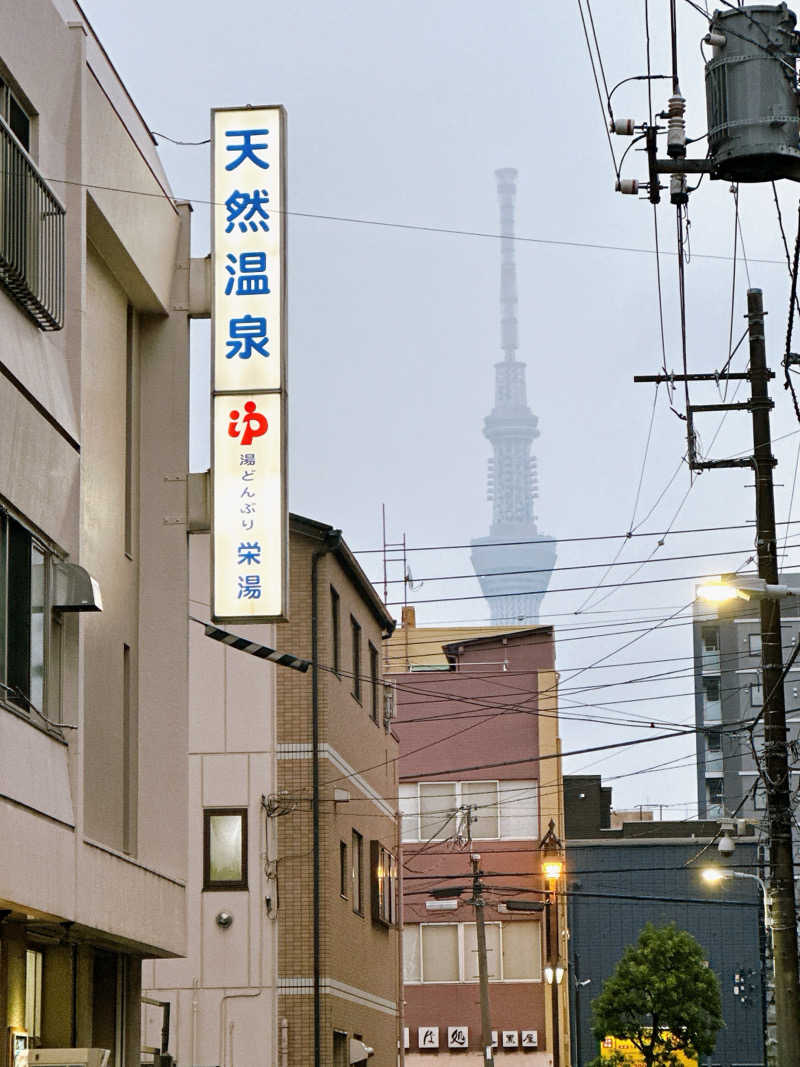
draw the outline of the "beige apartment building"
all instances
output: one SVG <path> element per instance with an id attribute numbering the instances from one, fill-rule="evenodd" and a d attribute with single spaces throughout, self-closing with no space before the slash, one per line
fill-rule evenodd
<path id="1" fill-rule="evenodd" d="M 138 1065 L 141 959 L 181 955 L 184 950 L 187 679 L 187 618 L 186 472 L 187 468 L 189 209 L 172 198 L 151 134 L 74 0 L 0 0 L 0 551 L 0 1020 L 0 1067 L 9 1067 L 25 1048 L 106 1048 L 115 1067 Z"/>
<path id="2" fill-rule="evenodd" d="M 150 999 L 170 1002 L 174 1022 L 170 1050 L 179 1063 L 256 1067 L 344 1067 L 363 1062 L 369 1048 L 372 1067 L 395 1067 L 398 1058 L 400 972 L 397 881 L 397 754 L 381 670 L 382 642 L 395 625 L 338 531 L 322 523 L 291 515 L 289 623 L 270 626 L 235 625 L 227 630 L 252 642 L 318 664 L 304 671 L 274 664 L 206 637 L 203 626 L 193 622 L 190 647 L 188 958 L 147 964 L 144 980 Z M 191 536 L 191 616 L 199 621 L 209 618 L 209 535 L 198 531 Z M 147 1007 L 149 1044 L 157 1044 L 161 1012 Z M 209 528 L 203 506 L 192 519 L 193 529 Z M 203 476 L 194 476 L 198 501 L 204 502 Z M 318 815 L 315 833 L 315 720 Z"/>

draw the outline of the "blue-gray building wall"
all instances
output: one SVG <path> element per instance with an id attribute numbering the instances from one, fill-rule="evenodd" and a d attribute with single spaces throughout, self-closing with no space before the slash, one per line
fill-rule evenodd
<path id="1" fill-rule="evenodd" d="M 613 840 L 567 842 L 567 879 L 569 927 L 569 961 L 572 1067 L 584 1067 L 600 1052 L 591 1032 L 591 1004 L 628 946 L 635 943 L 646 922 L 661 925 L 672 922 L 696 937 L 720 983 L 725 1028 L 720 1031 L 714 1054 L 700 1062 L 715 1067 L 761 1067 L 764 1063 L 764 1008 L 760 948 L 762 904 L 757 883 L 746 880 L 727 880 L 712 887 L 703 883 L 699 873 L 701 865 L 727 866 L 758 874 L 756 843 L 738 843 L 732 860 L 723 862 L 713 844 L 697 865 L 687 869 L 686 863 L 697 857 L 708 841 L 690 840 Z M 590 978 L 588 986 L 577 983 Z"/>

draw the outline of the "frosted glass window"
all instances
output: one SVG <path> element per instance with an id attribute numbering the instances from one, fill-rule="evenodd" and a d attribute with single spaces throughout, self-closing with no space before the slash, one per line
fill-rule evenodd
<path id="1" fill-rule="evenodd" d="M 399 785 L 399 808 L 402 817 L 401 830 L 402 841 L 413 841 L 419 839 L 418 815 L 419 811 L 418 798 L 418 787 L 416 783 Z"/>
<path id="2" fill-rule="evenodd" d="M 504 981 L 541 979 L 541 923 L 527 920 L 504 923 L 502 931 L 502 960 Z"/>
<path id="3" fill-rule="evenodd" d="M 420 839 L 424 841 L 445 839 L 455 834 L 456 824 L 456 783 L 433 782 L 431 783 L 421 783 L 419 787 L 420 807 Z"/>
<path id="4" fill-rule="evenodd" d="M 421 926 L 422 940 L 422 974 L 425 982 L 459 982 L 458 924 L 426 924 Z"/>
<path id="5" fill-rule="evenodd" d="M 461 806 L 470 806 L 470 822 L 471 838 L 477 840 L 494 839 L 498 837 L 497 781 L 489 782 L 464 782 L 461 786 Z"/>
<path id="6" fill-rule="evenodd" d="M 421 967 L 419 933 L 420 929 L 419 925 L 413 924 L 403 928 L 403 963 L 404 983 L 421 982 Z"/>
<path id="7" fill-rule="evenodd" d="M 539 839 L 538 792 L 538 783 L 534 780 L 519 780 L 499 782 L 500 836 L 505 839 L 523 840 L 528 839 Z"/>
<path id="8" fill-rule="evenodd" d="M 464 980 L 469 982 L 478 981 L 479 977 L 477 942 L 477 931 L 475 923 L 467 923 L 463 925 L 464 937 Z M 500 923 L 485 923 L 485 933 L 487 956 L 487 971 L 489 980 L 495 981 L 500 980 Z"/>
<path id="9" fill-rule="evenodd" d="M 204 814 L 204 890 L 247 888 L 247 838 L 246 809 L 205 809 Z"/>

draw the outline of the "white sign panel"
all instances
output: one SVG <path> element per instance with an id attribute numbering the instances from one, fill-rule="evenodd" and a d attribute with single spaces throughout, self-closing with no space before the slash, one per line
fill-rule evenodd
<path id="1" fill-rule="evenodd" d="M 510 1031 L 502 1030 L 502 1044 L 503 1048 L 515 1048 L 519 1047 L 518 1035 L 518 1031 Z"/>
<path id="2" fill-rule="evenodd" d="M 538 1030 L 523 1030 L 521 1033 L 521 1047 L 527 1049 L 538 1048 Z"/>
<path id="3" fill-rule="evenodd" d="M 453 1027 L 448 1027 L 448 1048 L 465 1049 L 469 1047 L 469 1034 L 468 1027 L 464 1026 L 457 1026 Z"/>
<path id="4" fill-rule="evenodd" d="M 432 1026 L 423 1026 L 418 1028 L 418 1048 L 423 1049 L 435 1048 L 438 1049 L 439 1045 L 439 1028 Z"/>
<path id="5" fill-rule="evenodd" d="M 213 348 L 212 461 L 213 507 L 212 542 L 212 616 L 216 622 L 261 622 L 285 619 L 287 603 L 286 413 L 285 384 L 285 245 L 284 172 L 285 116 L 281 107 L 223 109 L 212 111 L 212 341 Z"/>

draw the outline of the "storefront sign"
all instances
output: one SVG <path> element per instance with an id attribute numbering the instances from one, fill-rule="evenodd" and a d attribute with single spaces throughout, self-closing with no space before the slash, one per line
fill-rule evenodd
<path id="1" fill-rule="evenodd" d="M 279 107 L 212 110 L 212 475 L 213 497 L 212 546 L 212 618 L 217 622 L 267 622 L 287 618 L 288 525 L 286 501 L 285 278 L 285 112 Z"/>

